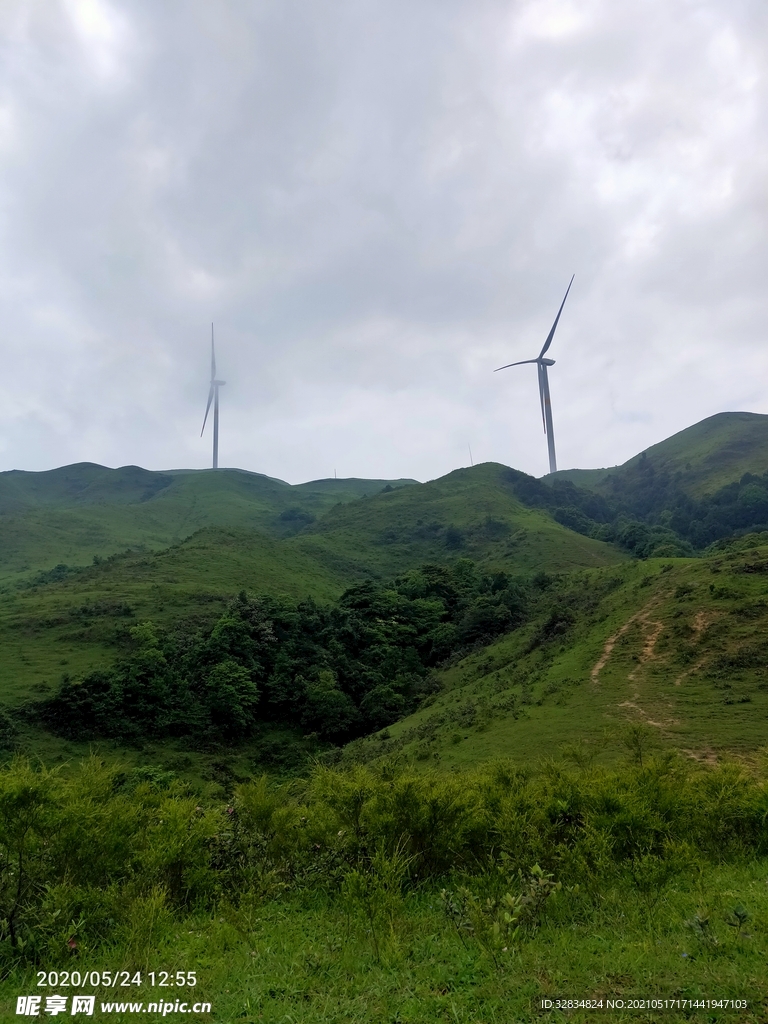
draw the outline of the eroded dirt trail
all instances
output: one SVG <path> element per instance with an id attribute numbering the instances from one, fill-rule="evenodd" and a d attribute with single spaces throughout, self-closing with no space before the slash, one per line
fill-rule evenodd
<path id="1" fill-rule="evenodd" d="M 659 621 L 652 621 L 650 616 L 653 609 L 659 603 L 659 599 L 655 598 L 642 609 L 634 614 L 606 641 L 600 658 L 593 667 L 590 674 L 590 678 L 593 683 L 598 683 L 600 673 L 607 663 L 617 642 L 636 621 L 642 624 L 644 635 L 642 651 L 639 656 L 639 663 L 629 676 L 632 680 L 640 667 L 655 656 L 655 646 L 663 628 L 663 623 Z"/>
<path id="2" fill-rule="evenodd" d="M 591 669 L 590 676 L 592 684 L 598 684 L 601 671 L 605 668 L 617 643 L 634 624 L 640 627 L 641 635 L 638 639 L 637 662 L 625 678 L 628 685 L 634 683 L 631 699 L 620 700 L 616 705 L 630 720 L 638 721 L 654 729 L 671 741 L 675 742 L 675 729 L 681 725 L 680 719 L 675 716 L 676 708 L 673 700 L 657 687 L 653 687 L 653 696 L 645 694 L 653 706 L 647 710 L 643 707 L 640 692 L 642 685 L 641 670 L 659 656 L 655 650 L 665 625 L 658 615 L 658 608 L 669 595 L 657 595 L 644 607 L 632 615 L 606 640 L 599 659 Z M 691 622 L 691 631 L 687 639 L 695 642 L 699 641 L 705 631 L 718 616 L 717 612 L 702 610 L 697 611 Z M 706 654 L 697 659 L 693 665 L 675 677 L 670 673 L 669 682 L 679 687 L 687 677 L 699 671 L 707 662 L 710 656 Z M 710 748 L 696 750 L 683 748 L 683 754 L 708 765 L 717 764 L 717 754 Z"/>
<path id="3" fill-rule="evenodd" d="M 629 680 L 634 680 L 638 672 L 646 663 L 654 658 L 656 644 L 663 628 L 663 622 L 659 620 L 653 621 L 650 617 L 650 605 L 638 615 L 638 621 L 642 623 L 644 631 L 643 644 L 637 665 L 629 675 Z"/>
<path id="4" fill-rule="evenodd" d="M 703 632 L 714 620 L 717 616 L 716 613 L 708 612 L 700 610 L 694 618 L 692 627 L 694 640 L 699 641 Z M 683 680 L 687 677 L 698 672 L 708 660 L 706 655 L 697 660 L 695 664 L 676 677 L 674 681 L 674 686 L 680 686 Z"/>
<path id="5" fill-rule="evenodd" d="M 627 676 L 627 683 L 634 682 L 641 669 L 656 657 L 656 646 L 663 629 L 663 622 L 652 614 L 662 599 L 655 597 L 643 608 L 630 617 L 605 643 L 601 657 L 591 671 L 591 678 L 594 683 L 599 682 L 599 673 L 605 667 L 618 640 L 635 623 L 641 627 L 642 643 L 637 659 L 637 664 Z M 653 718 L 638 704 L 639 694 L 635 692 L 634 699 L 620 702 L 617 706 L 628 711 L 638 717 L 647 725 L 664 732 L 668 727 L 680 724 L 671 718 L 663 722 L 656 713 Z"/>

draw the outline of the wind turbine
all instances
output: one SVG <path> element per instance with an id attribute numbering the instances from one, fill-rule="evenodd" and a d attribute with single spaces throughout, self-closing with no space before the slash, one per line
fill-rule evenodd
<path id="1" fill-rule="evenodd" d="M 573 275 L 567 289 L 556 318 L 542 349 L 536 359 L 520 361 L 497 368 L 494 372 L 514 366 L 535 363 L 537 367 L 540 397 L 545 435 L 547 436 L 550 472 L 553 473 L 557 471 L 550 395 L 547 372 L 548 367 L 554 365 L 555 361 L 544 356 L 551 344 L 566 300 L 575 275 Z"/>
<path id="2" fill-rule="evenodd" d="M 225 381 L 216 379 L 216 367 L 214 343 L 214 328 L 212 322 L 211 345 L 211 377 L 209 395 L 201 434 L 202 438 L 212 400 L 214 404 L 213 427 L 213 469 L 218 469 L 218 445 L 219 423 L 219 388 L 225 385 Z"/>

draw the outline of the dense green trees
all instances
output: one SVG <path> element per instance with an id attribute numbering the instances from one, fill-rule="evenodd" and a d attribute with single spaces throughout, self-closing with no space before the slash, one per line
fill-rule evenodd
<path id="1" fill-rule="evenodd" d="M 236 742 L 246 737 L 259 721 L 279 722 L 336 743 L 383 727 L 410 711 L 430 688 L 429 670 L 456 650 L 492 639 L 524 622 L 534 586 L 501 573 L 485 576 L 466 558 L 449 566 L 429 565 L 407 572 L 387 586 L 369 581 L 348 588 L 335 606 L 320 606 L 310 599 L 298 602 L 272 598 L 252 599 L 242 592 L 210 630 L 201 630 L 188 623 L 164 633 L 147 621 L 128 630 L 129 650 L 114 668 L 90 673 L 83 679 L 63 681 L 56 696 L 37 705 L 37 713 L 50 728 L 75 738 L 105 737 L 190 736 L 202 741 Z"/>
<path id="2" fill-rule="evenodd" d="M 604 495 L 581 488 L 566 480 L 541 481 L 514 470 L 508 470 L 507 477 L 519 499 L 530 506 L 544 508 L 561 524 L 587 536 L 616 543 L 637 557 L 670 557 L 691 554 L 719 540 L 740 534 L 768 530 L 768 472 L 762 476 L 747 473 L 739 481 L 724 486 L 711 495 L 695 499 L 682 490 L 680 475 L 657 471 L 651 460 L 642 458 L 609 476 Z"/>

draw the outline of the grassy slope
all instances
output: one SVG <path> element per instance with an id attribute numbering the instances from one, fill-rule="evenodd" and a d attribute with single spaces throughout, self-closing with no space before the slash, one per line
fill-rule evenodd
<path id="1" fill-rule="evenodd" d="M 136 553 L 84 568 L 60 581 L 25 587 L 7 585 L 0 597 L 0 701 L 14 703 L 58 681 L 64 671 L 74 676 L 115 659 L 120 635 L 128 625 L 147 618 L 166 624 L 188 617 L 211 623 L 238 590 L 332 601 L 353 581 L 372 576 L 387 578 L 424 561 L 444 561 L 470 555 L 488 568 L 501 568 L 513 573 L 541 569 L 550 571 L 619 563 L 625 558 L 615 549 L 567 530 L 544 513 L 522 507 L 504 482 L 504 467 L 489 465 L 457 472 L 429 484 L 405 487 L 349 503 L 333 505 L 321 519 L 293 536 L 280 537 L 245 529 L 206 529 L 163 552 Z M 240 488 L 254 486 L 246 475 L 201 474 L 189 477 L 193 486 L 221 482 L 225 494 L 220 503 L 243 501 Z M 262 477 L 256 483 L 270 493 L 289 490 L 295 508 L 294 489 Z M 447 529 L 452 524 L 460 533 L 453 547 Z M 132 615 L 123 614 L 123 604 L 129 604 Z M 334 500 L 339 492 L 327 489 Z"/>
<path id="2" fill-rule="evenodd" d="M 768 745 L 768 614 L 767 589 L 768 545 L 699 560 L 652 560 L 587 573 L 565 585 L 575 594 L 576 624 L 564 638 L 528 650 L 541 620 L 437 673 L 443 689 L 430 705 L 389 728 L 391 740 L 363 740 L 349 750 L 352 757 L 398 752 L 432 765 L 459 766 L 499 755 L 526 761 L 545 755 L 558 755 L 571 744 L 581 744 L 588 755 L 614 757 L 624 750 L 624 737 L 630 724 L 645 725 L 651 746 L 675 748 L 704 760 L 729 752 L 746 755 Z"/>
<path id="3" fill-rule="evenodd" d="M 725 412 L 708 418 L 647 449 L 646 457 L 652 461 L 657 472 L 666 472 L 673 476 L 679 472 L 681 486 L 694 497 L 712 493 L 724 485 L 739 479 L 746 471 L 761 475 L 768 470 L 768 416 L 744 412 Z M 578 486 L 604 491 L 610 477 L 635 464 L 643 455 L 637 455 L 622 466 L 606 469 L 561 471 L 556 476 L 570 480 Z"/>
<path id="4" fill-rule="evenodd" d="M 253 533 L 204 530 L 177 546 L 159 553 L 124 556 L 86 568 L 57 583 L 6 591 L 0 598 L 0 701 L 16 703 L 42 684 L 56 682 L 64 671 L 74 676 L 114 660 L 120 633 L 128 626 L 148 618 L 165 625 L 182 618 L 212 623 L 238 590 L 331 600 L 343 590 L 348 580 L 323 567 L 299 550 L 289 549 L 277 539 Z M 123 614 L 126 602 L 132 614 Z"/>
<path id="5" fill-rule="evenodd" d="M 308 516 L 318 516 L 336 503 L 355 500 L 365 493 L 375 493 L 387 485 L 401 487 L 414 481 L 323 480 L 295 486 L 261 475 L 237 470 L 152 472 L 133 466 L 113 470 L 91 464 L 80 464 L 42 473 L 10 472 L 0 474 L 0 529 L 4 538 L 0 554 L 0 579 L 50 568 L 56 564 L 81 565 L 90 563 L 94 555 L 104 556 L 128 548 L 159 549 L 178 542 L 205 526 L 256 530 L 282 537 L 304 524 L 281 521 L 280 514 L 294 509 Z"/>
<path id="6" fill-rule="evenodd" d="M 501 568 L 514 572 L 538 570 L 559 571 L 621 562 L 623 556 L 615 549 L 562 528 L 550 517 L 520 504 L 505 478 L 506 468 L 492 462 L 469 469 L 461 469 L 430 483 L 386 493 L 331 509 L 323 518 L 303 532 L 295 543 L 322 559 L 325 553 L 344 552 L 347 557 L 385 576 L 426 560 L 443 561 L 447 555 L 472 558 L 486 568 Z"/>

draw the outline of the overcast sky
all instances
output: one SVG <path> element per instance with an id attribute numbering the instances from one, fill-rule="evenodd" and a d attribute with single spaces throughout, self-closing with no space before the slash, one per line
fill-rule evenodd
<path id="1" fill-rule="evenodd" d="M 767 6 L 764 0 L 461 0 L 129 0 L 3 0 L 0 11 L 0 292 L 1 303 L 0 468 L 38 470 L 79 461 L 161 468 L 209 466 L 212 437 L 199 438 L 208 390 L 211 321 L 215 321 L 221 394 L 220 462 L 297 482 L 331 475 L 431 479 L 465 464 L 495 460 L 541 476 L 548 466 L 533 365 L 493 373 L 498 365 L 538 355 L 572 274 L 576 276 L 549 356 L 555 435 L 560 468 L 613 465 L 712 413 L 731 409 L 768 413 L 768 257 Z"/>

